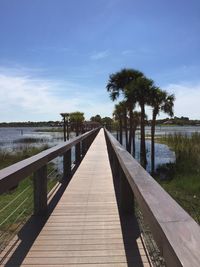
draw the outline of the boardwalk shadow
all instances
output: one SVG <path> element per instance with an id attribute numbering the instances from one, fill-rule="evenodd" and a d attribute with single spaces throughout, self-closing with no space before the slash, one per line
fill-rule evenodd
<path id="1" fill-rule="evenodd" d="M 7 266 L 5 267 L 13 266 L 17 267 L 21 265 L 26 257 L 34 242 L 50 216 L 63 194 L 72 178 L 79 166 L 84 157 L 82 157 L 79 162 L 75 164 L 72 170 L 71 175 L 68 180 L 62 182 L 60 186 L 53 195 L 53 197 L 51 197 L 51 201 L 49 203 L 48 208 L 48 212 L 46 215 L 42 216 L 31 216 L 30 218 L 17 234 L 17 240 L 15 237 L 15 240 L 9 248 L 6 254 L 1 258 L 0 259 L 0 265 Z"/>
<path id="2" fill-rule="evenodd" d="M 18 238 L 13 242 L 8 251 L 5 255 L 1 260 L 0 264 L 2 264 L 7 267 L 10 266 L 21 266 L 22 263 L 34 242 L 45 224 L 54 209 L 59 201 L 66 188 L 69 183 L 69 181 L 61 184 L 61 185 L 54 196 L 52 198 L 49 204 L 48 208 L 48 212 L 49 213 L 44 216 L 31 216 L 29 220 L 27 222 L 18 233 Z M 9 258 L 8 260 L 5 258 Z"/>

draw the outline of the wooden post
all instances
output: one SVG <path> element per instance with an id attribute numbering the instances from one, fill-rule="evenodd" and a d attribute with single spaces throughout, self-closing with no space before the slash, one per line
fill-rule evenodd
<path id="1" fill-rule="evenodd" d="M 64 137 L 64 141 L 66 141 L 66 120 L 64 115 L 63 120 L 63 125 Z"/>
<path id="2" fill-rule="evenodd" d="M 69 120 L 67 116 L 67 122 L 66 120 L 67 126 L 67 140 L 69 140 Z"/>
<path id="3" fill-rule="evenodd" d="M 76 164 L 80 162 L 81 156 L 81 152 L 80 141 L 75 147 L 75 160 Z"/>
<path id="4" fill-rule="evenodd" d="M 39 169 L 34 173 L 33 184 L 34 182 L 34 215 L 45 215 L 47 211 L 47 164 Z"/>
<path id="5" fill-rule="evenodd" d="M 81 145 L 82 149 L 82 155 L 83 157 L 86 153 L 87 151 L 87 147 L 86 140 L 85 138 L 82 142 L 82 147 Z"/>
<path id="6" fill-rule="evenodd" d="M 65 154 L 64 152 L 63 159 L 63 179 L 67 179 L 68 180 L 71 176 L 71 149 L 69 149 Z"/>
<path id="7" fill-rule="evenodd" d="M 131 188 L 127 179 L 124 174 L 122 169 L 120 168 L 119 172 L 120 182 L 120 207 L 123 213 L 126 214 L 133 214 L 134 212 L 134 196 Z"/>

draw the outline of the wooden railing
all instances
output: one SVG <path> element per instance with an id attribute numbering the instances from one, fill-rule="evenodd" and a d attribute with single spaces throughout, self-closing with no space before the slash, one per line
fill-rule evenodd
<path id="1" fill-rule="evenodd" d="M 178 204 L 137 162 L 113 136 L 113 135 L 106 130 L 105 131 L 111 165 L 113 170 L 115 179 L 120 179 L 120 204 L 121 210 L 125 213 L 134 213 L 134 199 L 136 200 L 142 213 L 152 232 L 154 238 L 165 260 L 167 266 L 172 267 L 178 266 L 191 267 L 200 267 L 200 227 L 191 217 L 188 213 L 183 210 Z"/>
<path id="2" fill-rule="evenodd" d="M 47 163 L 59 156 L 63 156 L 63 181 L 71 178 L 71 174 L 72 168 L 72 147 L 75 146 L 75 164 L 79 164 L 80 160 L 85 154 L 94 139 L 98 133 L 99 129 L 95 129 L 85 133 L 71 140 L 58 145 L 44 151 L 36 155 L 12 165 L 4 169 L 0 170 L 0 194 L 5 193 L 12 189 L 17 187 L 18 183 L 33 173 L 34 204 L 34 215 L 41 215 L 45 214 L 48 208 L 47 203 Z"/>

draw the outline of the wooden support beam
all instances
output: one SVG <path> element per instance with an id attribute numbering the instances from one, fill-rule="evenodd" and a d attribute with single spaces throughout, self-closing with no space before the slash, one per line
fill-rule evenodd
<path id="1" fill-rule="evenodd" d="M 45 215 L 47 211 L 47 164 L 36 171 L 35 170 L 33 180 L 34 186 L 34 215 Z"/>
<path id="2" fill-rule="evenodd" d="M 75 161 L 77 165 L 80 161 L 81 159 L 81 147 L 79 142 L 75 147 Z"/>
<path id="3" fill-rule="evenodd" d="M 65 153 L 63 155 L 63 178 L 64 180 L 68 180 L 71 176 L 71 166 L 72 162 L 71 155 L 71 149 L 70 149 Z"/>

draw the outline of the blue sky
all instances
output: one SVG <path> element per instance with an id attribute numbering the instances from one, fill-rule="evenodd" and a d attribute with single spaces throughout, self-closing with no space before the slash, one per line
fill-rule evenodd
<path id="1" fill-rule="evenodd" d="M 96 114 L 103 116 L 111 116 L 114 104 L 110 100 L 105 88 L 109 75 L 125 67 L 138 69 L 154 80 L 157 85 L 176 95 L 175 110 L 175 115 L 200 119 L 200 15 L 200 4 L 199 0 L 188 1 L 184 0 L 139 0 L 95 0 L 0 0 L 0 121 L 55 120 L 60 119 L 59 112 L 84 111 L 87 119 Z M 150 109 L 146 110 L 150 119 Z"/>

